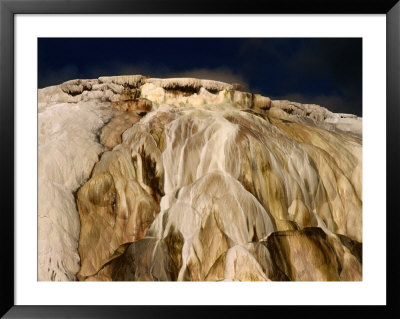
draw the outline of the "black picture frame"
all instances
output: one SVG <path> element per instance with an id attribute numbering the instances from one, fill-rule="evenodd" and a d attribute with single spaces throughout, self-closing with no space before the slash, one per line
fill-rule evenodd
<path id="1" fill-rule="evenodd" d="M 1 213 L 2 229 L 0 233 L 2 246 L 1 261 L 1 303 L 0 314 L 6 318 L 148 318 L 180 317 L 201 318 L 212 316 L 222 318 L 255 316 L 254 311 L 267 316 L 284 316 L 309 317 L 319 313 L 324 316 L 339 318 L 352 318 L 367 315 L 378 318 L 400 318 L 399 299 L 396 289 L 399 285 L 399 277 L 396 273 L 399 251 L 397 246 L 398 240 L 396 229 L 399 224 L 396 196 L 397 190 L 399 154 L 398 139 L 400 135 L 400 62 L 400 3 L 396 0 L 312 0 L 236 1 L 204 0 L 200 2 L 180 0 L 54 0 L 50 1 L 28 0 L 0 0 L 0 131 L 1 167 L 0 172 L 2 208 Z M 15 162 L 14 145 L 14 19 L 16 14 L 45 14 L 173 14 L 277 14 L 281 13 L 290 14 L 385 14 L 387 23 L 386 41 L 387 45 L 387 70 L 386 167 L 387 189 L 386 215 L 387 221 L 386 235 L 387 245 L 387 306 L 240 306 L 234 307 L 216 306 L 14 306 L 14 186 Z"/>

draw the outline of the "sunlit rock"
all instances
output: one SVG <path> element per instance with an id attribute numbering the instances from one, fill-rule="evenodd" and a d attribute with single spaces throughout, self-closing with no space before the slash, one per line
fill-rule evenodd
<path id="1" fill-rule="evenodd" d="M 278 100 L 243 91 L 235 84 L 189 78 L 159 79 L 136 75 L 69 81 L 59 85 L 39 90 L 38 98 L 39 126 L 39 185 L 38 254 L 39 280 L 220 281 L 265 281 L 286 280 L 317 281 L 336 280 L 353 281 L 362 279 L 362 119 L 354 115 L 334 113 L 317 105 Z"/>
<path id="2" fill-rule="evenodd" d="M 99 83 L 108 83 L 106 84 L 112 83 L 124 86 L 133 87 L 137 87 L 141 84 L 143 83 L 146 78 L 145 76 L 139 75 L 125 75 L 121 76 L 103 76 L 98 78 Z"/>
<path id="3" fill-rule="evenodd" d="M 102 145 L 97 142 L 96 136 L 101 128 L 112 116 L 112 111 L 100 103 L 89 102 L 78 104 L 61 103 L 42 108 L 38 115 L 38 245 L 38 280 L 74 280 L 80 266 L 80 259 L 78 253 L 78 242 L 80 231 L 79 217 L 75 202 L 74 194 L 84 183 L 88 178 L 103 149 Z"/>
<path id="4" fill-rule="evenodd" d="M 321 228 L 305 228 L 302 230 L 277 232 L 268 237 L 265 243 L 278 267 L 290 280 L 299 281 L 316 281 L 361 280 L 361 265 L 358 259 L 346 249 L 334 235 L 329 236 L 323 232 Z"/>

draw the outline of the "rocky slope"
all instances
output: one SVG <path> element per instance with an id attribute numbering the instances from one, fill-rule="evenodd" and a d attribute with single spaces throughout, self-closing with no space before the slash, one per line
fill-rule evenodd
<path id="1" fill-rule="evenodd" d="M 38 280 L 141 280 L 243 281 L 298 280 L 362 280 L 362 119 L 350 114 L 337 114 L 317 105 L 270 99 L 259 95 L 241 91 L 240 86 L 216 81 L 184 78 L 158 79 L 135 75 L 72 81 L 38 90 L 38 167 L 39 189 L 38 232 Z"/>

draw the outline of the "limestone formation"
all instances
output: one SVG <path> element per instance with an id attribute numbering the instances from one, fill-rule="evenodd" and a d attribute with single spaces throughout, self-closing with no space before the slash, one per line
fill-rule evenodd
<path id="1" fill-rule="evenodd" d="M 244 91 L 236 84 L 189 78 L 158 79 L 139 75 L 128 75 L 85 80 L 74 80 L 38 91 L 39 147 L 38 280 L 170 281 L 362 281 L 362 119 L 354 115 L 333 113 L 324 107 L 270 98 Z"/>

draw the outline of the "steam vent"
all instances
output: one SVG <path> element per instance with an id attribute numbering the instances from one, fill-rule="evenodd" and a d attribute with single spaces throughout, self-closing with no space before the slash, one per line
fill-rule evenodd
<path id="1" fill-rule="evenodd" d="M 160 79 L 136 75 L 70 81 L 38 90 L 38 280 L 43 281 L 355 281 L 362 280 L 362 119 L 354 115 L 333 113 L 323 106 L 278 100 L 243 91 L 240 85 L 192 78 L 176 78 Z"/>

